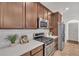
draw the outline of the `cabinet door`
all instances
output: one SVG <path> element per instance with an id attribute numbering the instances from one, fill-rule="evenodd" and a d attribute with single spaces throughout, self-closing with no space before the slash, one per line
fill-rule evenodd
<path id="1" fill-rule="evenodd" d="M 43 45 L 40 46 L 32 50 L 31 53 L 32 56 L 43 56 Z"/>
<path id="2" fill-rule="evenodd" d="M 0 3 L 0 29 L 1 27 L 1 1 Z"/>
<path id="3" fill-rule="evenodd" d="M 40 51 L 34 55 L 32 56 L 43 56 L 43 50 Z"/>
<path id="4" fill-rule="evenodd" d="M 48 12 L 46 8 L 44 8 L 44 19 L 48 20 Z"/>
<path id="5" fill-rule="evenodd" d="M 52 22 L 51 20 L 52 24 L 52 29 L 49 29 L 52 31 L 53 35 L 58 35 L 58 22 L 61 22 L 62 21 L 62 17 L 60 13 L 58 12 L 54 13 L 52 15 Z"/>
<path id="6" fill-rule="evenodd" d="M 30 56 L 30 52 L 27 52 L 27 53 L 20 55 L 23 56 Z"/>
<path id="7" fill-rule="evenodd" d="M 58 23 L 57 19 L 58 19 L 56 14 L 53 14 L 52 17 L 52 29 L 51 29 L 53 33 L 53 35 L 58 35 Z"/>
<path id="8" fill-rule="evenodd" d="M 3 14 L 2 16 L 3 9 L 2 11 L 3 5 L 2 7 L 2 2 L 0 2 L 0 28 L 1 28 L 3 23 L 2 22 L 2 18 Z"/>
<path id="9" fill-rule="evenodd" d="M 58 17 L 58 22 L 60 22 L 60 24 L 62 20 L 62 16 L 59 12 Z"/>
<path id="10" fill-rule="evenodd" d="M 53 13 L 49 11 L 48 12 L 48 18 L 49 24 L 49 28 L 52 28 L 52 23 L 53 25 L 51 14 Z"/>
<path id="11" fill-rule="evenodd" d="M 2 2 L 3 9 L 3 13 L 2 11 L 3 15 L 3 20 L 2 18 L 3 23 L 2 28 L 24 28 L 25 26 L 25 15 L 24 17 L 25 13 L 24 10 L 25 4 L 20 2 L 4 2 L 3 4 Z"/>
<path id="12" fill-rule="evenodd" d="M 26 28 L 37 28 L 37 3 L 33 3 L 30 2 L 26 3 Z"/>
<path id="13" fill-rule="evenodd" d="M 44 7 L 42 5 L 38 3 L 38 18 L 44 18 Z"/>

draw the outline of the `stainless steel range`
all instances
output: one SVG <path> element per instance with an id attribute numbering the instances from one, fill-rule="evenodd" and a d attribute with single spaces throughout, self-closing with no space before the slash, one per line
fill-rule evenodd
<path id="1" fill-rule="evenodd" d="M 44 43 L 45 44 L 44 53 L 45 56 L 49 56 L 51 53 L 53 49 L 53 39 L 48 37 L 46 37 L 45 38 L 44 33 L 35 33 L 34 36 L 34 40 L 36 40 Z"/>

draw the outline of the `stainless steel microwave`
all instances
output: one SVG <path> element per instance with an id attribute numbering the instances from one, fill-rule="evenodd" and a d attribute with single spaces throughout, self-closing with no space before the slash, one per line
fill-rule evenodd
<path id="1" fill-rule="evenodd" d="M 40 28 L 48 28 L 49 23 L 48 20 L 40 18 L 38 19 L 37 20 L 37 27 Z"/>

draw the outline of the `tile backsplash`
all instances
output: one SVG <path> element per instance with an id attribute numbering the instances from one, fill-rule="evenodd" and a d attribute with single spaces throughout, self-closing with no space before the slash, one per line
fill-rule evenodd
<path id="1" fill-rule="evenodd" d="M 10 35 L 17 34 L 18 36 L 17 42 L 15 43 L 18 43 L 19 38 L 23 35 L 27 35 L 29 40 L 32 40 L 33 38 L 33 34 L 35 33 L 44 32 L 45 34 L 46 35 L 49 31 L 49 29 L 0 29 L 0 48 L 5 47 L 11 44 L 9 40 L 6 39 L 8 35 Z"/>

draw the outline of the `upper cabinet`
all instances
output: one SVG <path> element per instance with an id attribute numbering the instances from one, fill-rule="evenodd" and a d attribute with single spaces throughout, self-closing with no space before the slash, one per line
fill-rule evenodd
<path id="1" fill-rule="evenodd" d="M 1 2 L 0 4 L 0 29 L 1 27 Z"/>
<path id="2" fill-rule="evenodd" d="M 2 15 L 1 13 L 2 17 L 2 24 L 1 28 L 24 28 L 25 26 L 25 3 L 17 2 L 9 2 L 11 3 L 8 2 L 0 4 L 2 5 Z"/>
<path id="3" fill-rule="evenodd" d="M 37 18 L 41 18 L 44 19 L 49 20 L 49 24 L 51 24 L 48 26 L 52 26 L 51 23 L 52 25 L 51 18 L 51 13 L 53 12 L 51 12 L 44 6 L 40 3 L 32 2 L 0 2 L 0 28 L 5 29 L 24 29 L 22 28 L 27 29 L 36 29 L 37 27 Z"/>
<path id="4" fill-rule="evenodd" d="M 58 12 L 54 13 L 52 15 L 52 19 L 51 23 L 52 21 L 52 26 L 50 30 L 53 34 L 54 35 L 58 35 L 58 23 L 61 23 L 62 19 L 62 15 Z"/>
<path id="5" fill-rule="evenodd" d="M 2 26 L 2 10 L 3 12 L 2 7 L 2 3 L 0 1 L 0 29 Z"/>
<path id="6" fill-rule="evenodd" d="M 37 7 L 38 13 L 38 18 L 44 18 L 44 8 L 39 2 Z"/>
<path id="7" fill-rule="evenodd" d="M 52 23 L 53 25 L 52 20 L 52 12 L 48 10 L 48 18 L 49 24 L 49 28 L 52 28 Z"/>
<path id="8" fill-rule="evenodd" d="M 28 2 L 26 4 L 26 10 L 25 8 L 26 13 L 25 17 L 26 15 L 26 28 L 37 28 L 37 3 L 29 2 Z"/>
<path id="9" fill-rule="evenodd" d="M 44 10 L 44 19 L 48 20 L 46 19 L 48 19 L 48 11 L 45 7 Z"/>
<path id="10" fill-rule="evenodd" d="M 62 16 L 58 11 L 57 14 L 58 22 L 61 23 L 62 21 Z"/>
<path id="11" fill-rule="evenodd" d="M 52 13 L 51 16 L 51 23 L 52 27 L 50 28 L 56 28 L 58 26 L 58 22 L 61 23 L 62 19 L 62 15 L 58 12 L 54 13 Z"/>

